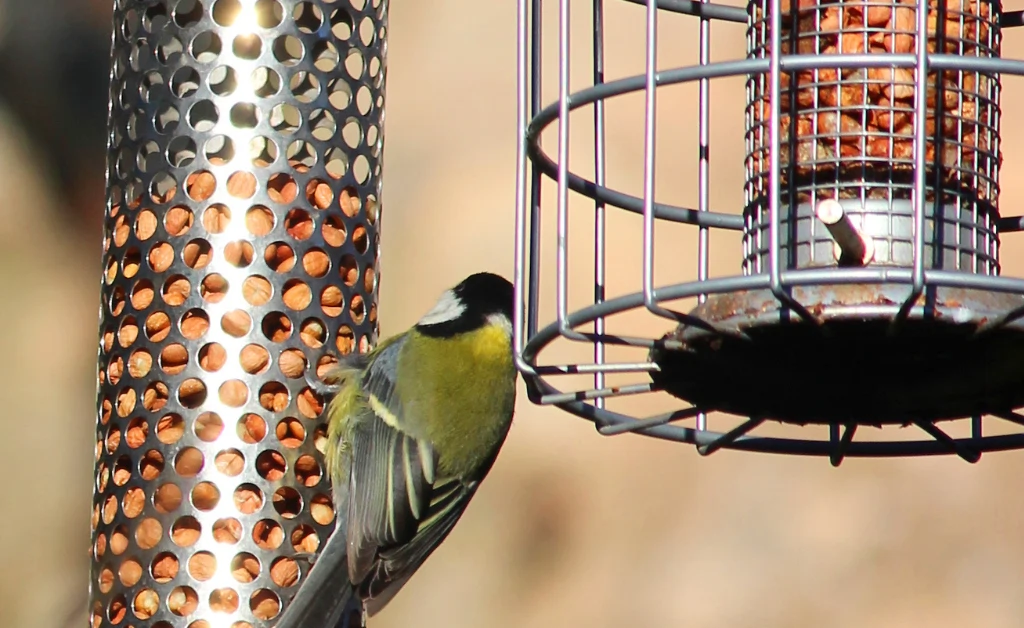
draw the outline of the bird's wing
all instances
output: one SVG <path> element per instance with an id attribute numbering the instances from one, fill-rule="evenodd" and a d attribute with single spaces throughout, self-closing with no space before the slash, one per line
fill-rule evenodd
<path id="1" fill-rule="evenodd" d="M 434 493 L 425 518 L 421 520 L 413 537 L 404 544 L 382 550 L 360 588 L 367 614 L 373 616 L 386 605 L 451 531 L 463 513 L 477 486 L 477 482 L 465 484 L 458 480 L 450 480 L 434 487 Z"/>
<path id="2" fill-rule="evenodd" d="M 371 408 L 390 425 L 400 430 L 415 435 L 424 436 L 416 430 L 416 426 L 406 418 L 400 401 L 397 396 L 396 381 L 400 359 L 407 346 L 408 334 L 401 334 L 385 341 L 376 349 L 363 368 L 362 387 L 364 393 L 370 402 Z"/>
<path id="3" fill-rule="evenodd" d="M 414 536 L 420 520 L 426 515 L 430 499 L 430 487 L 435 481 L 436 455 L 429 443 L 420 437 L 407 421 L 395 392 L 395 381 L 398 359 L 406 341 L 403 335 L 379 347 L 366 367 L 361 382 L 363 393 L 368 402 L 359 410 L 367 414 L 350 422 L 354 427 L 350 435 L 350 468 L 348 480 L 347 530 L 350 577 L 358 584 L 370 570 L 379 549 L 404 543 Z"/>
<path id="4" fill-rule="evenodd" d="M 434 467 L 434 453 L 428 445 L 389 425 L 383 420 L 375 416 L 361 423 L 352 433 L 351 462 L 349 479 L 347 529 L 350 577 L 354 583 L 360 583 L 369 572 L 379 550 L 406 542 L 415 535 L 419 521 L 427 513 L 430 496 L 430 483 L 427 478 L 427 470 Z"/>
<path id="5" fill-rule="evenodd" d="M 466 484 L 456 479 L 436 477 L 437 455 L 418 428 L 420 423 L 406 413 L 395 393 L 396 367 L 405 341 L 404 337 L 379 350 L 367 367 L 362 380 L 363 391 L 370 402 L 365 411 L 374 414 L 354 423 L 357 427 L 351 435 L 351 466 L 348 489 L 347 531 L 350 579 L 359 586 L 369 614 L 383 607 L 446 536 L 460 517 L 477 484 Z"/>

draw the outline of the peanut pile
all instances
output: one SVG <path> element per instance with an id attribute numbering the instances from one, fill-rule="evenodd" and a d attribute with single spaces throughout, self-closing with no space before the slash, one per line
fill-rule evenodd
<path id="1" fill-rule="evenodd" d="M 915 71 L 911 68 L 828 68 L 825 61 L 819 69 L 781 74 L 780 127 L 782 134 L 780 160 L 783 168 L 793 165 L 799 178 L 823 167 L 860 177 L 867 169 L 908 170 L 912 167 L 915 93 Z M 795 13 L 788 0 L 782 0 L 782 52 L 819 55 L 877 53 L 915 54 L 916 12 L 914 0 L 844 0 L 828 2 L 800 0 Z M 936 164 L 936 120 L 941 121 L 941 162 L 947 179 L 965 179 L 956 169 L 984 173 L 994 170 L 999 161 L 995 145 L 999 86 L 994 76 L 974 72 L 934 71 L 927 76 L 926 160 Z M 977 57 L 998 57 L 1000 49 L 994 7 L 986 0 L 928 0 L 928 51 Z M 768 164 L 770 108 L 768 74 L 752 79 L 753 88 L 748 104 L 752 126 L 750 171 L 765 174 Z M 756 7 L 751 28 L 758 44 L 750 52 L 752 56 L 769 56 L 770 33 L 766 14 Z M 987 176 L 959 183 L 978 189 L 979 197 L 993 200 L 996 191 Z M 795 164 L 790 164 L 790 150 L 795 145 Z M 792 112 L 797 112 L 793 129 Z"/>

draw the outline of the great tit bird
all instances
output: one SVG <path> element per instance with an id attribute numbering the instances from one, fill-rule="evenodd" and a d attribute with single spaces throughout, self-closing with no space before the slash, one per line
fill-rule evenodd
<path id="1" fill-rule="evenodd" d="M 349 619 L 354 609 L 361 623 L 384 608 L 451 531 L 494 462 L 508 432 L 513 414 L 517 376 L 512 353 L 513 286 L 505 279 L 492 273 L 477 273 L 442 294 L 434 307 L 407 331 L 382 342 L 369 354 L 349 356 L 330 378 L 337 392 L 327 405 L 328 431 L 325 454 L 338 516 L 335 529 L 276 628 L 350 628 Z"/>

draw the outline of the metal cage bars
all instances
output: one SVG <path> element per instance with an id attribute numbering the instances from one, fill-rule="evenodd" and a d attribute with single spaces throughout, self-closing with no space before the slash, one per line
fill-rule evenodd
<path id="1" fill-rule="evenodd" d="M 772 119 L 778 119 L 780 73 L 814 69 L 824 64 L 818 55 L 780 54 L 780 0 L 770 0 L 772 46 L 767 58 L 709 62 L 710 21 L 746 23 L 746 10 L 707 2 L 623 0 L 645 7 L 645 74 L 609 81 L 604 77 L 604 13 L 607 0 L 593 0 L 593 86 L 569 93 L 569 0 L 559 1 L 558 101 L 545 106 L 541 99 L 540 0 L 519 0 L 517 18 L 518 138 L 514 273 L 517 307 L 513 336 L 517 362 L 535 402 L 558 407 L 594 422 L 601 434 L 635 433 L 694 444 L 703 455 L 724 447 L 753 451 L 828 456 L 835 465 L 846 456 L 881 456 L 955 454 L 974 462 L 981 452 L 1024 447 L 1024 434 L 984 436 L 981 416 L 972 417 L 970 438 L 953 439 L 931 422 L 915 422 L 929 438 L 915 441 L 873 442 L 853 441 L 857 425 L 830 425 L 827 439 L 811 440 L 750 435 L 766 418 L 753 416 L 723 433 L 708 430 L 705 408 L 694 406 L 643 418 L 606 410 L 606 398 L 645 393 L 658 389 L 651 383 L 612 387 L 604 384 L 607 373 L 654 373 L 660 366 L 651 360 L 608 364 L 604 354 L 608 345 L 654 348 L 656 341 L 641 337 L 612 336 L 605 333 L 605 317 L 641 307 L 661 318 L 719 332 L 711 323 L 661 307 L 662 302 L 691 296 L 702 303 L 711 295 L 747 290 L 770 290 L 783 306 L 811 323 L 815 317 L 789 295 L 793 287 L 869 283 L 903 285 L 906 296 L 889 308 L 894 327 L 922 308 L 914 303 L 928 287 L 971 288 L 1005 294 L 1024 294 L 1024 280 L 925 268 L 924 260 L 926 102 L 920 97 L 914 105 L 914 255 L 911 267 L 783 269 L 780 262 L 779 185 L 772 185 L 769 202 L 769 270 L 745 276 L 708 279 L 708 232 L 712 229 L 743 231 L 745 217 L 711 210 L 707 190 L 710 165 L 707 152 L 710 81 L 719 77 L 768 75 L 771 89 Z M 694 208 L 658 203 L 653 197 L 656 88 L 685 82 L 698 82 L 699 147 L 698 206 Z M 641 90 L 646 98 L 643 198 L 606 187 L 604 100 Z M 916 70 L 918 93 L 923 93 L 928 70 L 984 71 L 1013 76 L 1024 74 L 1024 61 L 970 58 L 927 52 L 926 2 L 917 2 L 916 51 L 912 54 L 829 54 L 828 68 L 907 68 Z M 605 219 L 611 207 L 643 215 L 643 264 L 640 291 L 608 300 L 604 282 L 607 272 Z M 566 282 L 569 190 L 594 200 L 594 304 L 569 313 Z M 658 287 L 653 278 L 653 235 L 657 220 L 682 223 L 698 227 L 697 281 Z M 541 329 L 539 319 L 541 181 L 544 176 L 556 182 L 557 243 L 556 320 Z M 698 19 L 699 65 L 657 71 L 656 33 L 659 10 L 691 15 Z M 591 104 L 594 108 L 594 181 L 574 173 L 568 163 L 568 113 Z M 592 363 L 539 365 L 539 352 L 559 337 L 594 345 Z M 562 392 L 546 380 L 550 376 L 588 373 L 595 383 L 592 389 Z M 539 144 L 542 130 L 559 120 L 557 159 L 552 159 Z M 985 325 L 985 332 L 1011 324 L 1024 316 L 1024 308 L 999 313 Z M 770 133 L 771 172 L 779 173 L 780 132 L 773 124 Z M 1002 233 L 1022 230 L 1022 217 L 1005 217 L 996 221 Z M 1021 26 L 1024 11 L 1000 14 L 1001 28 Z M 1022 416 L 1006 411 L 995 416 L 1012 425 L 1024 425 Z M 673 424 L 678 420 L 697 417 L 695 429 Z M 593 323 L 594 333 L 579 332 L 576 328 Z"/>

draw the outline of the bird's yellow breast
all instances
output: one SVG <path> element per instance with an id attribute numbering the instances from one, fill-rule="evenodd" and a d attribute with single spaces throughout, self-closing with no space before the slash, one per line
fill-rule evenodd
<path id="1" fill-rule="evenodd" d="M 434 338 L 410 331 L 418 337 L 409 339 L 399 367 L 398 384 L 405 414 L 421 416 L 429 441 L 439 445 L 439 472 L 444 475 L 468 476 L 474 473 L 485 457 L 498 448 L 503 440 L 511 420 L 514 405 L 516 376 L 509 334 L 502 326 L 488 324 L 479 329 L 446 338 Z"/>

